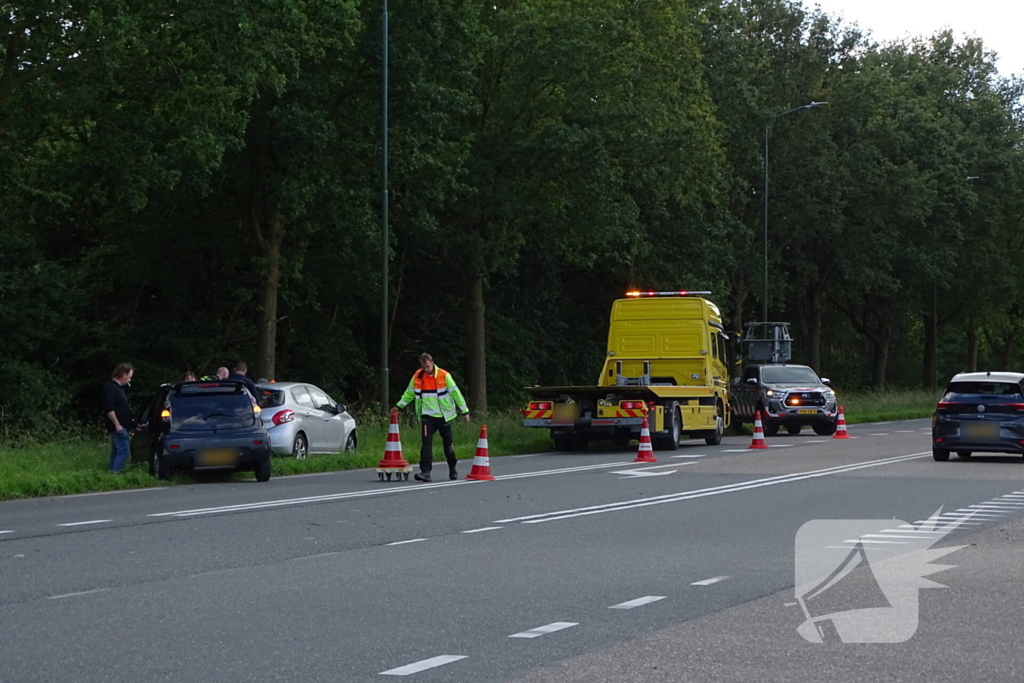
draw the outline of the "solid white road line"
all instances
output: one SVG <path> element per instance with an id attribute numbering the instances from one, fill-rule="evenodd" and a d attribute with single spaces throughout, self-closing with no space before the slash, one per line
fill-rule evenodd
<path id="1" fill-rule="evenodd" d="M 896 433 L 916 433 L 916 431 L 914 430 L 896 430 Z"/>
<path id="2" fill-rule="evenodd" d="M 5 534 L 10 534 L 15 532 L 12 530 L 0 530 L 0 535 Z"/>
<path id="3" fill-rule="evenodd" d="M 728 576 L 719 576 L 691 583 L 690 586 L 708 586 L 722 581 L 728 578 Z"/>
<path id="4" fill-rule="evenodd" d="M 796 445 L 794 444 L 772 444 L 768 446 L 770 447 L 768 448 L 777 448 L 790 447 Z"/>
<path id="5" fill-rule="evenodd" d="M 111 522 L 113 520 L 107 519 L 101 519 L 99 520 L 94 520 L 78 522 L 58 524 L 57 526 L 62 527 L 72 527 L 88 525 Z"/>
<path id="6" fill-rule="evenodd" d="M 920 458 L 931 455 L 931 451 L 927 452 L 892 457 L 863 463 L 833 467 L 802 473 L 776 476 L 734 484 L 637 499 L 586 507 L 556 511 L 499 520 L 492 522 L 498 524 L 518 522 L 531 524 L 642 507 L 740 491 L 820 477 Z"/>
<path id="7" fill-rule="evenodd" d="M 496 526 L 489 526 L 491 527 L 486 527 L 462 531 L 461 533 L 468 534 L 478 533 L 487 531 L 494 530 L 502 529 L 504 527 Z"/>
<path id="8" fill-rule="evenodd" d="M 706 454 L 692 454 L 690 455 L 681 455 L 669 456 L 672 458 L 699 458 L 706 457 Z"/>
<path id="9" fill-rule="evenodd" d="M 871 433 L 873 434 L 869 434 L 869 436 L 885 436 L 890 435 L 887 433 Z"/>
<path id="10" fill-rule="evenodd" d="M 59 595 L 47 596 L 47 599 L 52 599 L 52 600 L 86 595 L 99 593 L 104 592 L 111 590 L 110 588 L 100 588 L 102 589 L 97 589 L 86 591 L 77 592 Z"/>
<path id="11" fill-rule="evenodd" d="M 803 443 L 825 443 L 829 440 L 821 439 L 817 439 L 815 440 L 808 440 Z"/>
<path id="12" fill-rule="evenodd" d="M 378 675 L 384 675 L 405 676 L 429 669 L 444 665 L 467 658 L 467 656 L 447 655 L 442 655 L 382 672 Z"/>
<path id="13" fill-rule="evenodd" d="M 639 598 L 608 607 L 610 609 L 631 609 L 658 601 L 665 599 L 667 596 L 644 596 L 646 597 Z"/>
<path id="14" fill-rule="evenodd" d="M 508 636 L 510 638 L 521 638 L 530 639 L 572 627 L 579 624 L 575 622 L 553 622 L 553 623 Z"/>
<path id="15" fill-rule="evenodd" d="M 297 498 L 272 500 L 252 503 L 147 514 L 148 517 L 185 517 L 255 510 L 311 503 L 318 503 L 399 493 L 429 491 L 438 488 L 454 486 L 473 485 L 480 483 L 472 480 L 460 480 L 456 481 L 441 482 L 404 487 L 350 492 Z M 612 463 L 564 468 L 518 474 L 496 476 L 497 480 L 515 479 L 569 473 L 573 473 L 629 465 L 632 460 Z"/>
<path id="16" fill-rule="evenodd" d="M 729 450 L 724 450 L 720 452 L 727 453 L 734 453 L 747 452 L 754 449 L 727 449 Z"/>
<path id="17" fill-rule="evenodd" d="M 395 542 L 389 543 L 385 545 L 391 546 L 395 546 L 425 541 L 425 538 L 417 538 L 413 539 Z"/>

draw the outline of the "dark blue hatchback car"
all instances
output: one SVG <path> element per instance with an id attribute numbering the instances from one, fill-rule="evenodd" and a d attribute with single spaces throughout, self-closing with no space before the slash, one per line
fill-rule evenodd
<path id="1" fill-rule="evenodd" d="M 159 479 L 169 478 L 174 470 L 224 470 L 253 471 L 257 480 L 263 482 L 270 480 L 271 462 L 270 438 L 260 419 L 260 408 L 243 383 L 229 380 L 216 380 L 164 385 L 154 394 L 141 417 L 132 438 L 132 460 L 149 463 L 151 473 Z"/>
<path id="2" fill-rule="evenodd" d="M 933 458 L 937 461 L 948 461 L 951 452 L 956 452 L 958 457 L 966 458 L 977 452 L 1024 454 L 1024 374 L 1007 372 L 959 373 L 952 378 L 937 406 L 932 426 Z"/>

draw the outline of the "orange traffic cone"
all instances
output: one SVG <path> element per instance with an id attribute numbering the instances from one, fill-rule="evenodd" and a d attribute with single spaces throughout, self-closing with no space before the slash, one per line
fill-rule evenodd
<path id="1" fill-rule="evenodd" d="M 490 472 L 489 455 L 487 437 L 487 429 L 486 425 L 482 425 L 474 459 L 470 473 L 466 477 L 467 480 L 487 481 L 494 481 L 495 479 Z"/>
<path id="2" fill-rule="evenodd" d="M 833 437 L 833 439 L 849 439 L 850 437 L 848 434 L 845 421 L 844 410 L 842 406 L 839 406 L 838 412 L 839 412 L 836 432 Z"/>
<path id="3" fill-rule="evenodd" d="M 404 459 L 399 435 L 398 414 L 397 409 L 392 409 L 388 434 L 383 458 L 378 464 L 376 469 L 380 480 L 384 480 L 386 474 L 389 481 L 394 473 L 397 481 L 404 474 L 406 480 L 412 468 L 408 462 Z"/>
<path id="4" fill-rule="evenodd" d="M 638 454 L 636 458 L 633 462 L 637 463 L 646 462 L 657 462 L 656 458 L 653 456 L 653 452 L 647 416 L 645 411 L 639 442 Z"/>
<path id="5" fill-rule="evenodd" d="M 765 441 L 760 411 L 755 411 L 755 418 L 752 441 L 748 449 L 767 449 L 768 447 Z"/>

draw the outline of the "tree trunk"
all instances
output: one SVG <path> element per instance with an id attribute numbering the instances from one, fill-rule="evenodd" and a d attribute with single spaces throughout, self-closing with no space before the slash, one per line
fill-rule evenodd
<path id="1" fill-rule="evenodd" d="M 488 409 L 486 382 L 486 361 L 485 308 L 483 294 L 483 277 L 470 270 L 471 273 L 464 282 L 464 307 L 467 337 L 466 342 L 467 400 L 474 412 L 486 413 Z"/>
<path id="2" fill-rule="evenodd" d="M 266 215 L 254 217 L 257 229 L 258 243 L 264 263 L 264 270 L 259 295 L 258 343 L 256 365 L 256 375 L 270 379 L 275 379 L 276 363 L 276 342 L 278 311 L 278 294 L 281 271 L 281 249 L 284 233 L 283 222 L 278 207 L 273 207 Z"/>
<path id="3" fill-rule="evenodd" d="M 999 370 L 1003 371 L 1012 369 L 1012 363 L 1015 352 L 1015 331 L 1010 331 L 1004 338 L 1004 342 L 1002 347 L 1000 359 L 1001 363 Z"/>
<path id="4" fill-rule="evenodd" d="M 966 338 L 967 344 L 967 372 L 976 372 L 978 364 L 979 336 L 976 328 L 972 327 L 967 330 Z"/>
<path id="5" fill-rule="evenodd" d="M 749 290 L 748 284 L 744 278 L 733 282 L 732 320 L 731 327 L 740 336 L 732 335 L 731 344 L 732 355 L 726 362 L 731 376 L 739 377 L 742 366 L 734 362 L 744 351 L 740 340 L 744 331 L 744 306 Z"/>
<path id="6" fill-rule="evenodd" d="M 807 336 L 806 345 L 808 356 L 808 364 L 816 373 L 820 373 L 821 357 L 821 287 L 812 287 L 806 300 L 809 307 L 806 317 Z"/>
<path id="7" fill-rule="evenodd" d="M 890 337 L 889 322 L 882 320 L 873 342 L 874 346 L 872 380 L 874 389 L 880 392 L 885 390 L 886 386 L 887 365 L 890 341 Z"/>
<path id="8" fill-rule="evenodd" d="M 922 387 L 934 393 L 935 389 L 936 367 L 936 357 L 937 353 L 936 346 L 937 337 L 936 318 L 930 314 L 923 315 L 924 333 L 923 364 L 922 365 Z"/>

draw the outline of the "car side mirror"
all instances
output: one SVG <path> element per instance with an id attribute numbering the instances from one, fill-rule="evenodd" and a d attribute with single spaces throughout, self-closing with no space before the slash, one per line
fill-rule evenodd
<path id="1" fill-rule="evenodd" d="M 344 404 L 337 404 L 336 409 L 336 413 L 339 414 L 346 412 L 347 412 L 347 406 Z"/>
<path id="2" fill-rule="evenodd" d="M 822 377 L 820 380 L 823 385 L 829 386 L 830 384 L 830 379 Z"/>
<path id="3" fill-rule="evenodd" d="M 749 378 L 746 380 L 746 384 L 750 385 L 755 386 L 759 383 L 757 378 Z"/>

